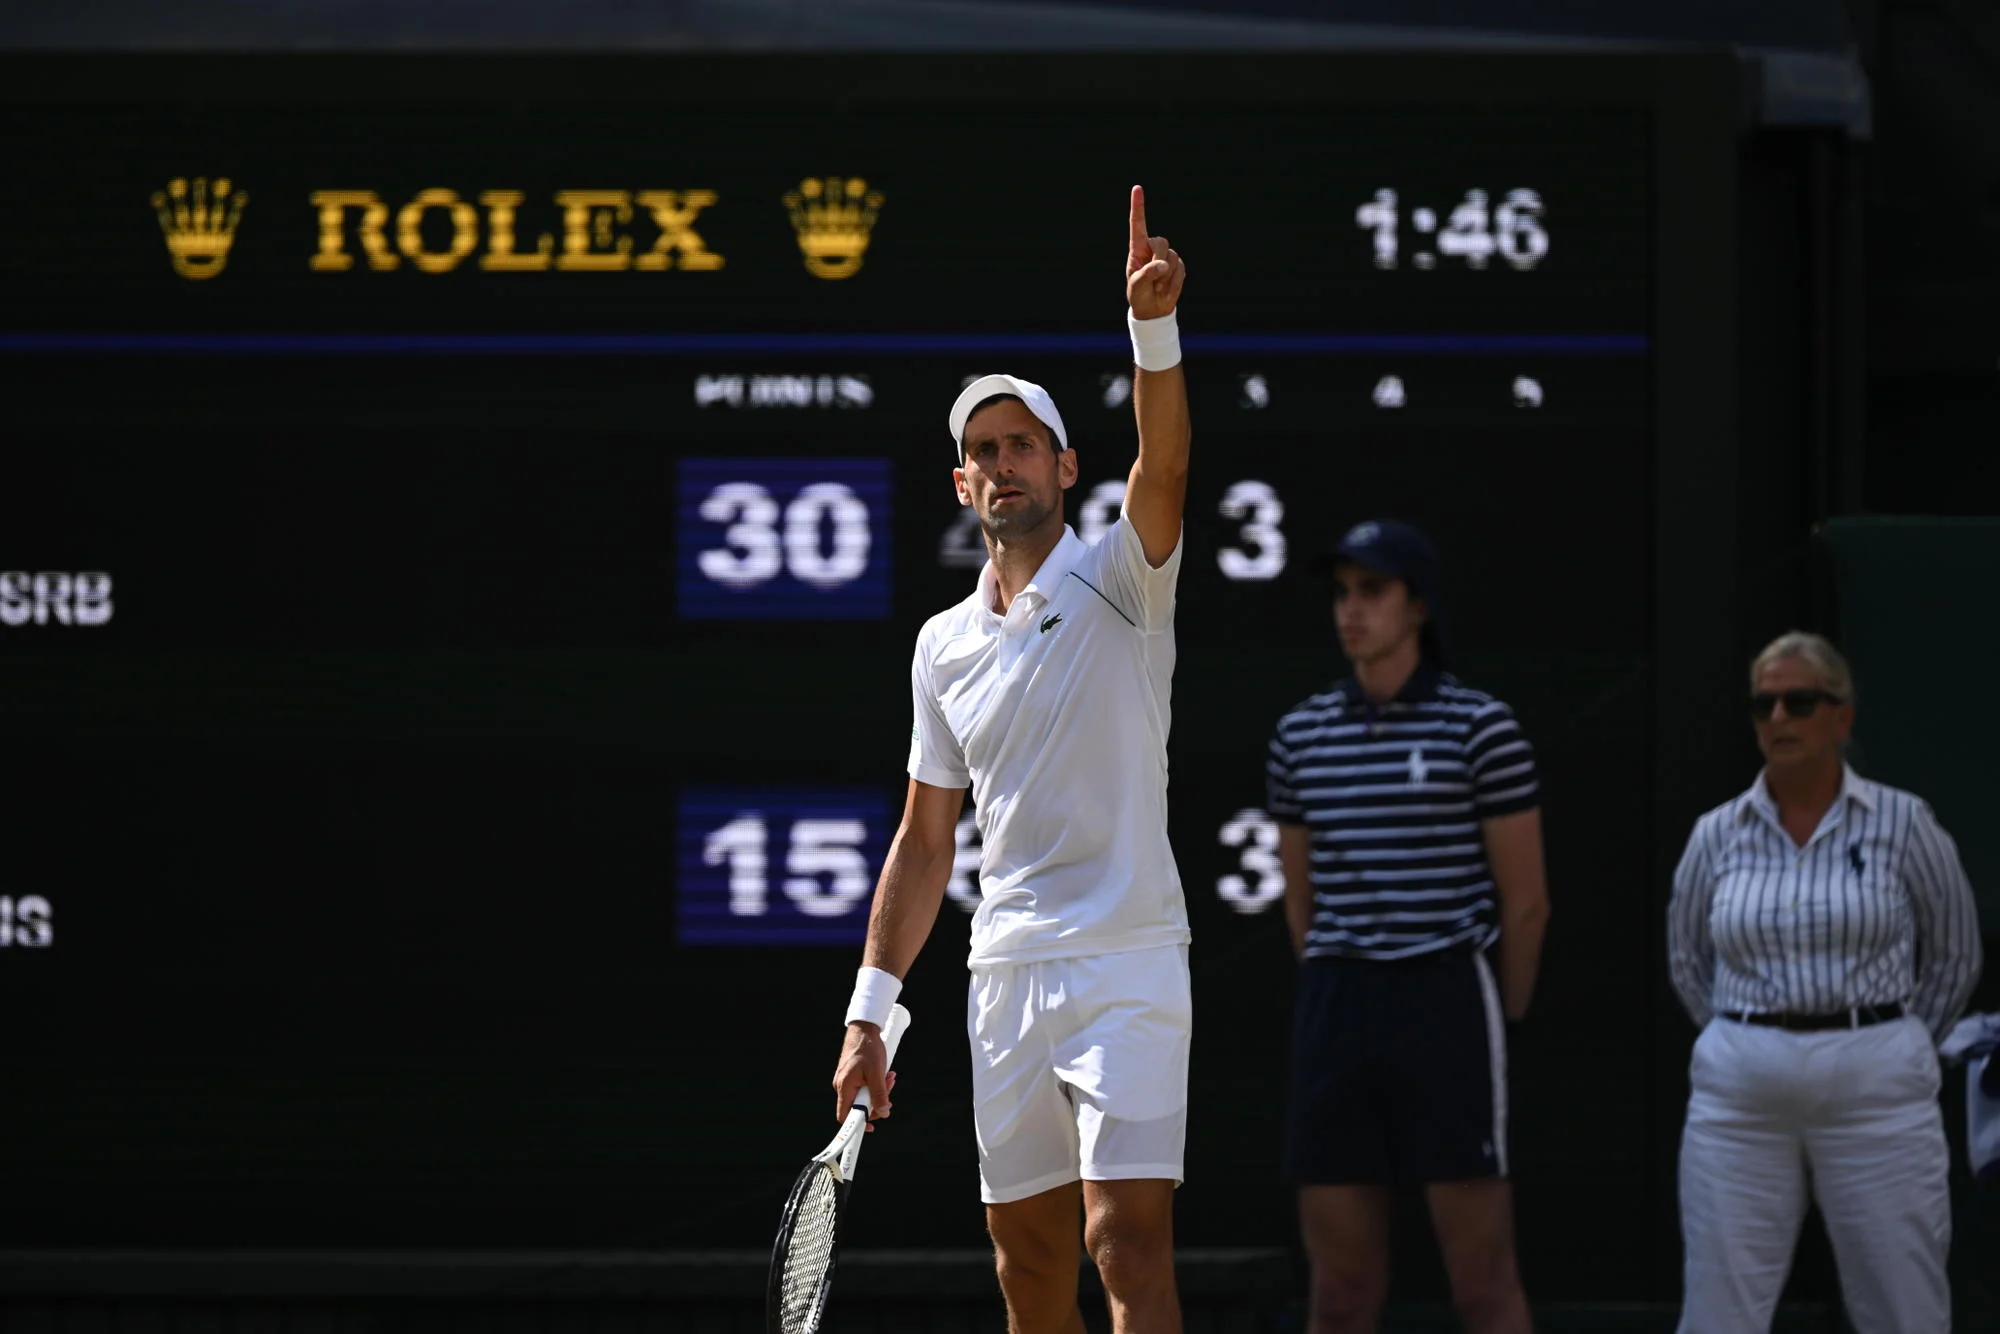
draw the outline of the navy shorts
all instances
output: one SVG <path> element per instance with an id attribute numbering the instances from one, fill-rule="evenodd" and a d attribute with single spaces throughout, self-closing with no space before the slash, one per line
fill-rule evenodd
<path id="1" fill-rule="evenodd" d="M 1331 957 L 1309 958 L 1300 965 L 1294 1020 L 1286 1159 L 1287 1179 L 1298 1185 L 1347 1184 L 1407 1185 L 1504 1177 L 1508 1175 L 1505 1026 L 1497 988 L 1484 955 L 1458 949 L 1390 962 Z"/>

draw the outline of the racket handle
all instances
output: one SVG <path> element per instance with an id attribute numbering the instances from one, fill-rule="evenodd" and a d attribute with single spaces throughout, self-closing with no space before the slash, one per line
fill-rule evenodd
<path id="1" fill-rule="evenodd" d="M 910 1014 L 905 1007 L 898 1003 L 893 1005 L 889 1016 L 881 1031 L 887 1054 L 887 1063 L 892 1067 L 901 1040 L 910 1025 Z M 857 1109 L 867 1109 L 870 1105 L 869 1092 L 865 1084 L 857 1093 L 852 1106 Z"/>

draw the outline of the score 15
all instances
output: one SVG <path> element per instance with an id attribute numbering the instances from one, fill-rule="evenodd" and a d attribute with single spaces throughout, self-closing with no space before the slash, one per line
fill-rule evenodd
<path id="1" fill-rule="evenodd" d="M 861 945 L 873 892 L 894 825 L 889 795 L 880 788 L 818 789 L 774 788 L 687 789 L 680 798 L 676 836 L 676 940 L 680 945 Z"/>
<path id="2" fill-rule="evenodd" d="M 680 615 L 686 619 L 882 619 L 890 615 L 890 464 L 888 459 L 689 458 L 679 461 L 677 481 L 677 590 Z"/>

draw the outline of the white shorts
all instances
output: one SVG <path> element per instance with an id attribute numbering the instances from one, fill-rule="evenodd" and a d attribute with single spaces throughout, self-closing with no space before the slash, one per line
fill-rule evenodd
<path id="1" fill-rule="evenodd" d="M 969 988 L 967 1022 L 971 1040 L 975 1119 L 983 1200 L 990 1205 L 1020 1200 L 1075 1180 L 1182 1179 L 1192 1008 L 1185 944 L 1125 953 L 1044 961 L 974 971 Z"/>

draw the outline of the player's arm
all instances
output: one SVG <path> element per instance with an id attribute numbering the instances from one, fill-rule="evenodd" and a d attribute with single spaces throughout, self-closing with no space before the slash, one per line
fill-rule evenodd
<path id="1" fill-rule="evenodd" d="M 1529 809 L 1482 820 L 1481 827 L 1489 867 L 1496 885 L 1500 923 L 1498 947 L 1499 979 L 1504 1013 L 1509 1020 L 1518 1021 L 1526 1017 L 1536 980 L 1543 938 L 1550 911 L 1544 865 L 1540 809 Z"/>
<path id="2" fill-rule="evenodd" d="M 889 850 L 872 902 L 862 968 L 879 970 L 899 980 L 905 977 L 934 925 L 951 873 L 956 851 L 955 830 L 964 801 L 964 789 L 940 787 L 910 779 L 905 811 Z M 837 1097 L 836 1119 L 844 1119 L 862 1085 L 869 1087 L 871 1120 L 887 1116 L 890 1110 L 887 1056 L 878 1024 L 858 1019 L 849 1023 L 833 1082 Z"/>
<path id="3" fill-rule="evenodd" d="M 862 964 L 905 978 L 935 922 L 956 856 L 956 828 L 964 801 L 964 789 L 947 789 L 911 779 L 902 820 L 894 837 L 873 900 Z"/>
<path id="4" fill-rule="evenodd" d="M 1303 958 L 1314 909 L 1314 899 L 1310 876 L 1310 831 L 1305 825 L 1280 823 L 1278 827 L 1280 860 L 1284 881 L 1284 912 L 1295 955 Z"/>
<path id="5" fill-rule="evenodd" d="M 1191 429 L 1183 370 L 1180 364 L 1175 313 L 1185 278 L 1185 264 L 1164 238 L 1147 234 L 1143 187 L 1132 187 L 1126 279 L 1135 351 L 1134 400 L 1138 434 L 1138 456 L 1129 474 L 1124 512 L 1140 538 L 1148 564 L 1156 570 L 1168 561 L 1180 542 L 1187 481 Z"/>

